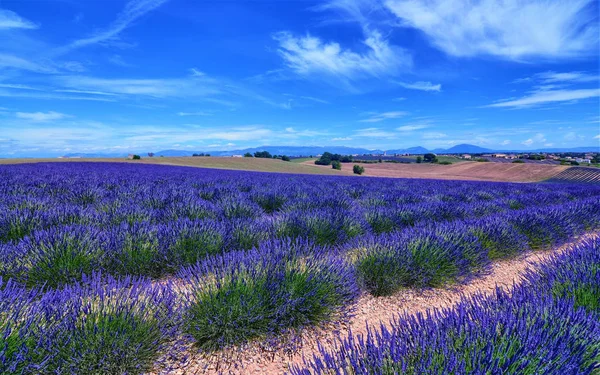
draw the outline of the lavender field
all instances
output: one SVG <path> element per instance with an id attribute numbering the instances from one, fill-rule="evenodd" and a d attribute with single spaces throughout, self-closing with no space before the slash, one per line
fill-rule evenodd
<path id="1" fill-rule="evenodd" d="M 463 283 L 488 271 L 493 261 L 516 257 L 527 252 L 553 248 L 600 228 L 600 184 L 524 184 L 272 174 L 180 167 L 111 163 L 43 163 L 0 166 L 0 374 L 135 374 L 166 371 L 191 351 L 213 353 L 255 342 L 265 342 L 274 347 L 291 347 L 307 329 L 349 319 L 360 295 L 387 296 L 404 289 L 438 288 Z M 417 317 L 399 317 L 393 328 L 371 329 L 368 337 L 341 337 L 337 350 L 326 349 L 290 371 L 294 374 L 543 374 L 592 374 L 600 361 L 600 261 L 597 239 L 556 257 L 539 272 L 530 271 L 526 283 L 509 291 L 498 290 L 495 296 L 469 298 L 454 308 Z"/>

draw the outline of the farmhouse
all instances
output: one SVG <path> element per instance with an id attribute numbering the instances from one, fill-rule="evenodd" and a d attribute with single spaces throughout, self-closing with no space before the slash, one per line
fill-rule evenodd
<path id="1" fill-rule="evenodd" d="M 463 154 L 462 157 L 464 159 L 470 159 L 473 157 L 469 154 Z"/>

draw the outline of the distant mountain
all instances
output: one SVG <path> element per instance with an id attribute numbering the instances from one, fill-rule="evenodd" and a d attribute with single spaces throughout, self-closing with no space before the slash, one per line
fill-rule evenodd
<path id="1" fill-rule="evenodd" d="M 493 152 L 493 150 L 473 145 L 467 144 L 460 144 L 447 149 L 440 152 L 443 153 L 456 154 L 463 153 L 486 153 Z"/>
<path id="2" fill-rule="evenodd" d="M 388 154 L 402 154 L 406 153 L 411 154 L 423 154 L 431 152 L 427 149 L 423 147 L 419 146 L 416 147 L 412 147 L 404 149 L 388 150 L 387 151 Z"/>
<path id="3" fill-rule="evenodd" d="M 302 156 L 317 155 L 326 152 L 345 154 L 361 154 L 382 153 L 385 151 L 379 150 L 371 150 L 363 148 L 357 148 L 341 146 L 321 147 L 323 146 L 263 146 L 251 148 L 222 151 L 195 151 L 173 150 L 166 150 L 155 152 L 155 156 L 190 156 L 194 154 L 208 153 L 212 156 L 221 156 L 242 155 L 248 152 L 252 154 L 258 151 L 267 151 L 273 155 Z"/>
<path id="4" fill-rule="evenodd" d="M 155 156 L 192 156 L 193 154 L 208 153 L 214 156 L 223 156 L 242 155 L 248 152 L 252 154 L 258 151 L 267 151 L 274 155 L 301 156 L 317 155 L 326 152 L 345 154 L 382 154 L 385 152 L 379 149 L 373 150 L 362 148 L 339 146 L 262 146 L 253 148 L 219 151 L 198 151 L 176 150 L 164 150 L 155 152 Z M 513 152 L 600 152 L 600 147 L 579 147 L 570 149 L 562 148 L 551 148 L 532 150 L 510 150 L 490 149 L 468 144 L 460 144 L 447 149 L 437 148 L 432 150 L 419 146 L 401 149 L 393 149 L 384 151 L 388 154 L 423 154 L 431 152 L 439 154 L 462 154 L 466 153 L 471 154 L 500 152 L 504 153 Z"/>

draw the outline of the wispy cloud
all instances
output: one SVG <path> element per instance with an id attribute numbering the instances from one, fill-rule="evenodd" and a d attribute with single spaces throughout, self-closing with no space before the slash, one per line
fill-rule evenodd
<path id="1" fill-rule="evenodd" d="M 200 111 L 196 112 L 178 112 L 177 115 L 180 116 L 212 116 L 213 114 L 209 112 L 203 111 Z"/>
<path id="2" fill-rule="evenodd" d="M 394 119 L 402 117 L 407 115 L 407 112 L 399 111 L 391 111 L 389 112 L 377 113 L 366 119 L 360 120 L 360 122 L 364 122 L 371 123 L 379 122 L 390 119 Z"/>
<path id="3" fill-rule="evenodd" d="M 505 140 L 499 143 L 502 145 L 508 145 L 512 142 L 509 140 Z"/>
<path id="4" fill-rule="evenodd" d="M 354 137 L 377 138 L 396 138 L 397 134 L 393 132 L 385 130 L 378 128 L 363 128 L 365 129 L 361 129 L 357 130 L 354 134 Z"/>
<path id="5" fill-rule="evenodd" d="M 531 138 L 527 139 L 520 143 L 526 146 L 530 146 L 532 145 L 546 142 L 546 139 L 543 133 L 537 133 L 536 135 Z"/>
<path id="6" fill-rule="evenodd" d="M 407 125 L 401 126 L 395 129 L 401 132 L 410 132 L 412 131 L 424 129 L 429 127 L 429 125 L 427 124 L 414 124 L 410 125 Z"/>
<path id="7" fill-rule="evenodd" d="M 594 75 L 583 72 L 576 71 L 570 72 L 560 72 L 549 71 L 536 74 L 535 77 L 545 83 L 572 82 L 576 83 L 593 82 L 600 82 L 600 78 L 598 75 Z"/>
<path id="8" fill-rule="evenodd" d="M 434 84 L 430 82 L 421 81 L 417 82 L 411 83 L 396 81 L 395 82 L 395 83 L 407 89 L 419 90 L 424 91 L 434 91 L 438 92 L 441 91 L 441 84 Z"/>
<path id="9" fill-rule="evenodd" d="M 354 138 L 348 137 L 336 137 L 331 139 L 333 140 L 331 141 L 350 141 Z"/>
<path id="10" fill-rule="evenodd" d="M 24 112 L 16 112 L 15 115 L 17 118 L 31 121 L 38 122 L 52 121 L 59 120 L 67 118 L 72 116 L 57 112 L 51 111 L 46 113 L 42 112 L 34 112 L 30 113 Z"/>
<path id="11" fill-rule="evenodd" d="M 600 134 L 599 134 L 595 136 L 594 139 L 600 139 Z"/>
<path id="12" fill-rule="evenodd" d="M 446 138 L 448 135 L 444 133 L 438 132 L 427 132 L 422 135 L 422 139 L 437 139 Z"/>
<path id="13" fill-rule="evenodd" d="M 87 37 L 76 40 L 56 51 L 57 54 L 67 53 L 72 50 L 90 45 L 111 41 L 117 39 L 119 34 L 129 27 L 134 22 L 153 10 L 164 4 L 167 0 L 130 0 L 125 6 L 122 12 L 118 14 L 117 18 L 105 29 L 96 32 Z"/>
<path id="14" fill-rule="evenodd" d="M 325 42 L 317 37 L 308 35 L 299 37 L 295 36 L 288 32 L 279 32 L 274 35 L 274 39 L 279 42 L 279 53 L 288 67 L 298 74 L 303 75 L 323 74 L 350 81 L 367 77 L 379 77 L 397 74 L 402 69 L 411 65 L 411 58 L 405 51 L 398 47 L 391 45 L 378 31 L 367 31 L 364 42 L 367 52 L 361 53 L 342 48 L 337 42 Z"/>
<path id="15" fill-rule="evenodd" d="M 384 0 L 385 4 L 399 19 L 404 27 L 410 27 L 418 29 L 425 33 L 434 45 L 450 55 L 462 56 L 490 55 L 516 60 L 531 57 L 561 58 L 593 54 L 597 52 L 599 33 L 597 18 L 597 7 L 589 6 L 596 0 L 572 0 L 568 1 L 548 0 L 511 1 L 495 0 Z"/>
<path id="16" fill-rule="evenodd" d="M 526 108 L 551 103 L 568 102 L 570 101 L 586 99 L 600 96 L 600 89 L 576 89 L 574 90 L 541 90 L 535 91 L 524 97 L 516 99 L 501 101 L 500 102 L 484 106 L 484 107 L 499 108 Z"/>
<path id="17" fill-rule="evenodd" d="M 0 9 L 0 29 L 35 29 L 39 27 L 38 25 L 34 23 L 23 18 L 16 13 L 12 11 L 4 9 Z"/>
<path id="18" fill-rule="evenodd" d="M 113 55 L 108 58 L 108 61 L 112 64 L 117 66 L 129 68 L 130 67 L 134 67 L 134 65 L 127 62 L 119 55 Z"/>
<path id="19" fill-rule="evenodd" d="M 56 69 L 43 63 L 38 62 L 34 62 L 20 57 L 8 54 L 0 53 L 0 70 L 3 68 L 10 68 L 15 69 L 24 70 L 37 73 L 55 73 Z"/>

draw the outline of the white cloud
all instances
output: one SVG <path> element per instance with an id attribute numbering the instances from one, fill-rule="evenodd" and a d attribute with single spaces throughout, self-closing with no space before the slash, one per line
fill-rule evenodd
<path id="1" fill-rule="evenodd" d="M 595 136 L 594 139 L 600 139 L 600 134 L 599 134 Z"/>
<path id="2" fill-rule="evenodd" d="M 289 133 L 297 133 L 297 131 L 292 127 L 288 127 L 284 129 L 286 130 L 285 131 Z"/>
<path id="3" fill-rule="evenodd" d="M 177 115 L 180 116 L 212 116 L 212 113 L 207 112 L 203 111 L 200 111 L 196 112 L 178 112 Z"/>
<path id="4" fill-rule="evenodd" d="M 408 114 L 406 112 L 398 111 L 390 111 L 392 112 L 387 112 L 375 114 L 369 118 L 367 119 L 360 120 L 360 122 L 366 122 L 371 123 L 378 122 L 390 119 L 394 119 L 402 117 Z"/>
<path id="5" fill-rule="evenodd" d="M 509 140 L 505 140 L 500 143 L 502 145 L 508 145 L 512 142 Z"/>
<path id="6" fill-rule="evenodd" d="M 348 137 L 336 137 L 331 139 L 333 140 L 331 141 L 349 141 L 353 139 L 354 138 Z"/>
<path id="7" fill-rule="evenodd" d="M 392 99 L 392 101 L 398 102 L 406 100 L 406 98 L 404 97 L 400 97 Z"/>
<path id="8" fill-rule="evenodd" d="M 590 6 L 596 0 L 530 0 L 526 1 L 520 0 L 384 0 L 385 4 L 400 20 L 402 26 L 419 29 L 429 38 L 434 45 L 450 55 L 461 56 L 491 55 L 509 59 L 520 59 L 531 57 L 561 58 L 592 54 L 597 51 L 598 36 L 597 7 Z"/>
<path id="9" fill-rule="evenodd" d="M 64 114 L 52 111 L 44 113 L 45 112 L 35 112 L 31 113 L 23 112 L 18 112 L 15 114 L 17 118 L 31 121 L 40 122 L 60 120 L 66 118 L 71 117 L 71 116 Z"/>
<path id="10" fill-rule="evenodd" d="M 12 11 L 4 9 L 0 9 L 0 30 L 5 29 L 37 29 L 38 25 L 21 17 L 16 13 Z"/>
<path id="11" fill-rule="evenodd" d="M 419 90 L 424 91 L 437 91 L 437 92 L 441 91 L 441 84 L 434 84 L 430 82 L 421 81 L 417 82 L 411 83 L 396 81 L 395 83 L 407 89 Z"/>
<path id="12" fill-rule="evenodd" d="M 549 147 L 555 146 L 554 145 L 554 143 L 545 143 L 544 146 Z"/>
<path id="13" fill-rule="evenodd" d="M 561 72 L 547 71 L 535 75 L 535 78 L 542 80 L 545 83 L 570 82 L 575 82 L 579 83 L 588 82 L 600 82 L 600 77 L 596 75 L 591 75 L 584 72 L 572 71 L 574 72 Z"/>
<path id="14" fill-rule="evenodd" d="M 215 81 L 204 77 L 200 79 L 109 79 L 84 76 L 63 76 L 57 78 L 58 82 L 63 85 L 77 90 L 88 91 L 94 91 L 126 95 L 135 95 L 159 97 L 202 96 L 219 93 L 219 88 Z"/>
<path id="15" fill-rule="evenodd" d="M 190 71 L 191 75 L 194 77 L 202 77 L 206 75 L 204 72 L 200 71 L 199 70 L 195 68 L 191 68 Z"/>
<path id="16" fill-rule="evenodd" d="M 16 69 L 25 70 L 37 73 L 55 73 L 56 69 L 53 68 L 38 62 L 34 62 L 12 55 L 0 53 L 0 70 L 3 68 L 9 68 Z"/>
<path id="17" fill-rule="evenodd" d="M 355 137 L 378 138 L 396 138 L 397 134 L 389 131 L 384 130 L 377 128 L 363 128 L 365 129 L 360 129 L 356 131 L 354 135 Z"/>
<path id="18" fill-rule="evenodd" d="M 119 55 L 116 55 L 116 54 L 108 58 L 108 61 L 113 64 L 118 66 L 125 67 L 134 67 L 134 65 L 127 62 Z"/>
<path id="19" fill-rule="evenodd" d="M 415 124 L 413 125 L 407 125 L 401 126 L 395 129 L 401 132 L 408 132 L 423 129 L 430 127 L 426 124 Z"/>
<path id="20" fill-rule="evenodd" d="M 447 134 L 439 132 L 427 132 L 422 135 L 422 139 L 439 139 L 447 137 Z"/>
<path id="21" fill-rule="evenodd" d="M 528 139 L 520 143 L 526 146 L 530 146 L 534 144 L 535 143 L 542 143 L 546 142 L 546 140 L 545 136 L 541 133 L 537 133 L 536 135 L 531 138 Z"/>
<path id="22" fill-rule="evenodd" d="M 577 134 L 574 132 L 569 132 L 565 134 L 564 139 L 568 141 L 572 141 L 577 139 Z"/>
<path id="23" fill-rule="evenodd" d="M 59 53 L 65 53 L 78 48 L 108 41 L 113 41 L 117 39 L 119 34 L 130 26 L 134 22 L 142 17 L 149 12 L 157 8 L 169 0 L 131 0 L 126 4 L 124 9 L 118 15 L 116 19 L 105 29 L 97 32 L 85 38 L 79 39 L 62 48 L 57 51 Z"/>
<path id="24" fill-rule="evenodd" d="M 566 102 L 576 100 L 586 99 L 600 96 L 600 89 L 580 89 L 570 90 L 566 89 L 564 90 L 539 90 L 531 92 L 530 94 L 521 98 L 517 99 L 503 101 L 485 106 L 483 107 L 508 108 L 525 108 L 549 103 Z"/>
<path id="25" fill-rule="evenodd" d="M 365 37 L 364 44 L 366 51 L 361 53 L 342 48 L 337 42 L 325 42 L 318 38 L 309 35 L 302 37 L 297 37 L 288 32 L 279 32 L 274 35 L 274 39 L 279 42 L 279 53 L 284 60 L 287 66 L 295 72 L 302 75 L 323 74 L 334 76 L 346 80 L 354 80 L 370 76 L 378 77 L 397 74 L 400 69 L 411 65 L 411 58 L 405 51 L 398 47 L 393 46 L 376 31 L 365 30 Z"/>

